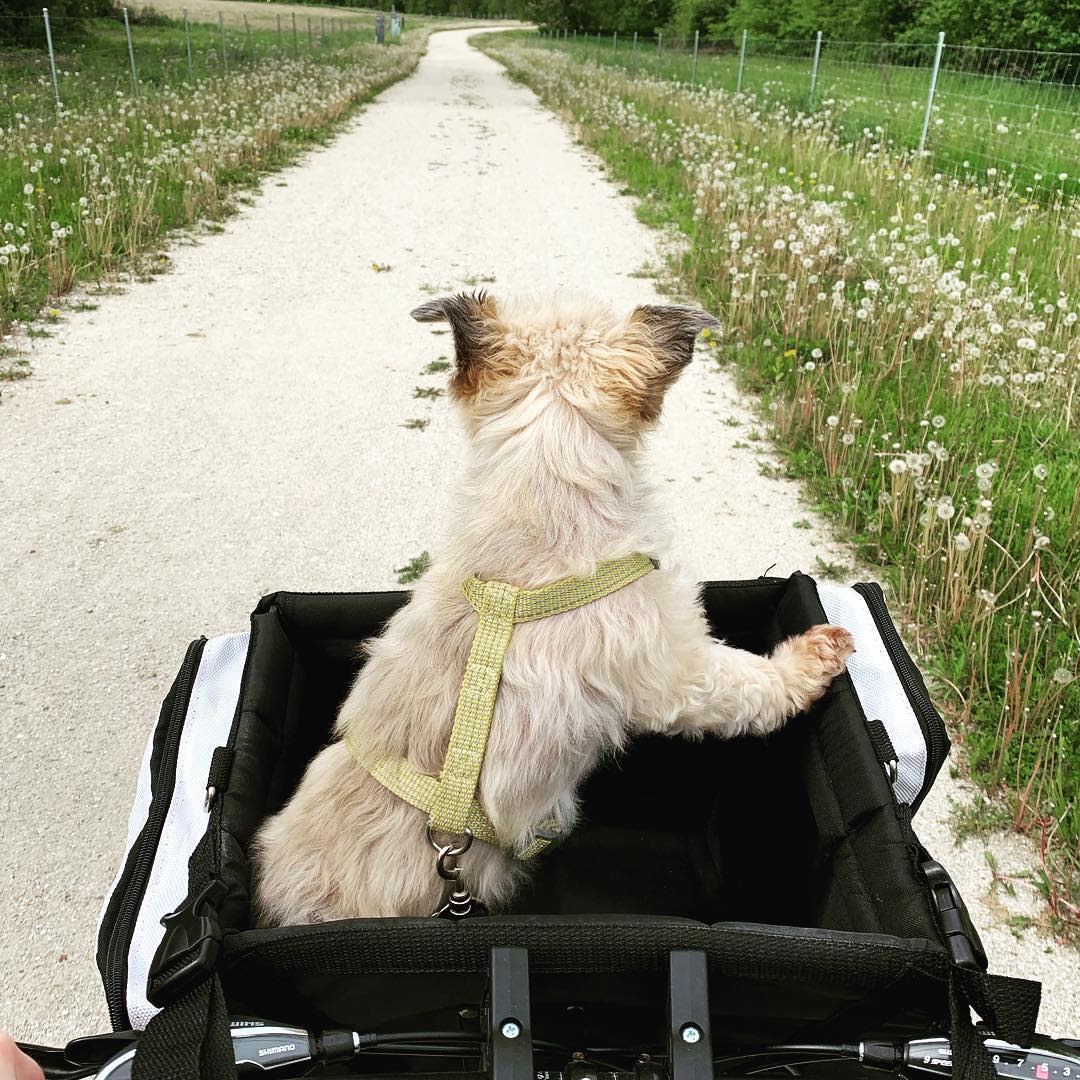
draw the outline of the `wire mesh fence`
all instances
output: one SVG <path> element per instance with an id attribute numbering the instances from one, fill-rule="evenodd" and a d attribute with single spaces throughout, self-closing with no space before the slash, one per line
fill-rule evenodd
<path id="1" fill-rule="evenodd" d="M 216 21 L 197 21 L 185 12 L 177 20 L 122 7 L 116 18 L 72 19 L 50 15 L 47 9 L 34 16 L 1 16 L 8 24 L 6 36 L 22 44 L 5 52 L 0 63 L 0 128 L 8 129 L 68 112 L 102 107 L 124 96 L 135 97 L 156 87 L 188 85 L 237 73 L 271 58 L 310 56 L 328 61 L 357 44 L 375 41 L 375 20 L 371 12 L 328 15 L 321 12 L 271 13 L 252 5 L 252 14 L 218 14 Z M 392 29 L 388 17 L 383 25 L 384 40 L 392 43 L 401 33 L 401 24 Z"/>
<path id="2" fill-rule="evenodd" d="M 544 31 L 543 41 L 598 63 L 619 65 L 635 76 L 677 80 L 696 88 L 710 87 L 745 93 L 804 112 L 826 111 L 846 138 L 885 141 L 904 149 L 925 151 L 939 168 L 975 177 L 1013 172 L 1017 186 L 1080 193 L 1080 53 L 995 49 L 950 45 L 941 34 L 937 43 L 857 42 L 814 38 L 791 40 L 752 38 L 695 48 L 658 37 L 579 32 L 566 28 Z"/>

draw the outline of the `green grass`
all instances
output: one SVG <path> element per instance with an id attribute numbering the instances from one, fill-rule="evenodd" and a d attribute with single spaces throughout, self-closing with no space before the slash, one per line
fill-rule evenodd
<path id="1" fill-rule="evenodd" d="M 1019 185 L 1044 194 L 1063 187 L 1072 194 L 1080 190 L 1080 88 L 1051 78 L 1061 65 L 1054 54 L 1046 54 L 1044 78 L 1018 78 L 1007 69 L 992 66 L 1006 54 L 946 46 L 926 144 L 936 168 L 982 179 L 988 169 L 1015 171 Z M 920 144 L 935 45 L 826 42 L 821 54 L 812 105 L 810 98 L 814 43 L 808 42 L 750 42 L 743 68 L 742 90 L 768 102 L 781 103 L 794 110 L 823 112 L 848 141 L 868 137 L 914 151 Z M 693 72 L 692 52 L 667 46 L 658 52 L 656 41 L 613 41 L 610 35 L 603 38 L 536 39 L 546 47 L 564 50 L 578 60 L 619 67 L 631 73 L 689 83 Z M 739 54 L 734 48 L 712 49 L 700 51 L 695 84 L 700 87 L 735 92 L 739 79 Z M 1016 54 L 1012 66 L 1033 74 L 1037 70 L 1038 54 Z"/>
<path id="2" fill-rule="evenodd" d="M 191 25 L 192 67 L 189 72 L 182 24 L 159 17 L 133 28 L 138 76 L 138 96 L 132 82 L 122 21 L 112 19 L 92 20 L 82 38 L 59 45 L 58 70 L 64 112 L 58 118 L 46 54 L 32 49 L 11 49 L 0 58 L 0 337 L 17 321 L 31 321 L 49 298 L 63 295 L 78 281 L 91 281 L 142 258 L 139 276 L 161 272 L 169 265 L 160 258 L 145 258 L 168 231 L 223 217 L 235 207 L 238 194 L 267 172 L 291 161 L 307 146 L 325 141 L 358 106 L 415 68 L 428 33 L 416 20 L 399 47 L 375 47 L 363 26 L 321 36 L 314 18 L 312 40 L 298 33 L 295 56 L 291 35 L 263 29 L 227 27 L 224 57 L 219 26 Z"/>
<path id="3" fill-rule="evenodd" d="M 409 560 L 404 566 L 396 568 L 397 579 L 398 584 L 411 584 L 421 577 L 431 566 L 431 555 L 425 550 L 415 557 Z"/>
<path id="4" fill-rule="evenodd" d="M 424 399 L 436 399 L 443 396 L 445 392 L 441 387 L 424 387 L 416 386 L 413 390 L 413 398 Z"/>
<path id="5" fill-rule="evenodd" d="M 980 187 L 933 172 L 931 165 L 846 136 L 823 119 L 808 125 L 782 103 L 689 88 L 578 60 L 563 53 L 492 35 L 483 46 L 550 106 L 574 121 L 581 138 L 605 159 L 615 179 L 637 193 L 643 220 L 680 231 L 686 239 L 671 268 L 682 288 L 718 315 L 722 327 L 709 338 L 715 365 L 728 367 L 761 399 L 771 438 L 786 451 L 785 471 L 804 479 L 813 503 L 844 526 L 854 550 L 887 580 L 919 660 L 933 676 L 973 778 L 999 795 L 1009 822 L 1046 844 L 1050 907 L 1060 927 L 1075 919 L 1080 895 L 1080 581 L 1080 455 L 1076 438 L 1080 419 L 1080 203 L 1059 193 L 1039 207 L 1003 176 Z"/>

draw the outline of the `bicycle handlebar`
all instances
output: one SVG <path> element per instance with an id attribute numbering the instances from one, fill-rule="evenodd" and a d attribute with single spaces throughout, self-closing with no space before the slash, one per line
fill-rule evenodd
<path id="1" fill-rule="evenodd" d="M 251 1019 L 236 1019 L 231 1022 L 233 1046 L 238 1073 L 264 1073 L 287 1067 L 349 1061 L 368 1052 L 416 1052 L 445 1057 L 472 1056 L 480 1051 L 482 1040 L 462 1032 L 403 1033 L 380 1035 L 342 1030 L 313 1033 L 303 1029 Z M 952 1049 L 948 1038 L 933 1037 L 894 1043 L 878 1040 L 852 1044 L 804 1044 L 775 1046 L 715 1059 L 718 1075 L 763 1071 L 763 1062 L 772 1060 L 777 1068 L 792 1064 L 790 1057 L 800 1057 L 799 1065 L 838 1059 L 857 1062 L 865 1068 L 897 1074 L 906 1071 L 949 1077 L 952 1072 Z M 1006 1080 L 1080 1080 L 1080 1044 L 1057 1043 L 1054 1050 L 1020 1047 L 992 1038 L 985 1041 L 998 1076 Z M 538 1070 L 536 1080 L 640 1080 L 639 1072 L 599 1069 L 584 1062 L 565 1070 Z M 95 1080 L 129 1080 L 137 1044 L 133 1043 L 111 1058 L 95 1075 Z M 660 1063 L 649 1058 L 653 1076 Z M 1076 1049 L 1074 1056 L 1061 1051 Z"/>

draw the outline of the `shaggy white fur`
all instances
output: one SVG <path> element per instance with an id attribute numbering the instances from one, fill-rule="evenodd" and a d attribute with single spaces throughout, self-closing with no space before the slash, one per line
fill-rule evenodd
<path id="1" fill-rule="evenodd" d="M 507 849 L 527 845 L 537 822 L 553 817 L 568 831 L 576 821 L 576 789 L 600 758 L 619 749 L 633 732 L 729 736 L 772 731 L 820 697 L 853 648 L 848 633 L 823 625 L 783 642 L 769 658 L 730 648 L 712 638 L 694 585 L 666 567 L 668 540 L 655 493 L 643 479 L 639 459 L 642 434 L 656 421 L 664 391 L 692 358 L 695 335 L 714 320 L 686 307 L 640 307 L 623 320 L 603 306 L 561 299 L 500 304 L 483 294 L 461 295 L 426 303 L 412 314 L 421 321 L 448 321 L 454 331 L 456 362 L 450 386 L 470 433 L 470 455 L 455 497 L 447 544 L 380 637 L 366 643 L 367 660 L 339 714 L 338 735 L 349 733 L 370 757 L 405 757 L 420 771 L 440 773 L 477 616 L 459 588 L 470 574 L 533 588 L 570 575 L 590 575 L 598 561 L 638 552 L 660 557 L 661 569 L 590 605 L 516 627 L 507 655 L 477 796 Z M 263 826 L 256 839 L 256 913 L 263 924 L 290 924 L 350 917 L 430 914 L 444 898 L 422 813 L 388 792 L 363 769 L 340 740 L 315 757 L 289 803 Z M 490 905 L 506 905 L 525 870 L 502 850 L 477 842 L 462 860 L 463 882 Z"/>

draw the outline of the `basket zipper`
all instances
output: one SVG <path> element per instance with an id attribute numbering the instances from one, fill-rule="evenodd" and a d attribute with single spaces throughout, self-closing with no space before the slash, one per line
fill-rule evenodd
<path id="1" fill-rule="evenodd" d="M 153 792 L 146 823 L 138 839 L 139 849 L 135 865 L 124 887 L 124 897 L 111 929 L 105 967 L 105 991 L 110 1020 L 115 1031 L 130 1027 L 124 984 L 127 949 L 153 864 L 161 834 L 172 798 L 175 782 L 175 765 L 195 675 L 207 639 L 201 636 L 189 645 L 175 684 L 175 690 L 156 778 L 162 786 Z"/>
<path id="2" fill-rule="evenodd" d="M 863 598 L 866 603 L 922 731 L 928 752 L 928 763 L 925 782 L 913 808 L 918 805 L 945 761 L 949 750 L 949 742 L 943 723 L 923 685 L 920 673 L 911 659 L 890 616 L 881 587 L 876 583 L 856 583 L 853 587 Z"/>

